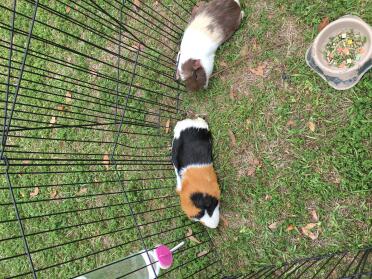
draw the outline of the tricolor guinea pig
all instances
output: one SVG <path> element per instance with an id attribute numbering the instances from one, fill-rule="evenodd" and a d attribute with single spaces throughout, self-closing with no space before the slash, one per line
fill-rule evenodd
<path id="1" fill-rule="evenodd" d="M 200 118 L 195 119 L 186 119 L 178 122 L 175 127 L 172 148 L 172 162 L 174 166 L 177 180 L 177 193 L 179 194 L 181 207 L 185 214 L 192 220 L 199 221 L 206 226 L 210 228 L 216 228 L 219 223 L 220 191 L 212 161 L 212 137 L 207 122 Z"/>
<path id="2" fill-rule="evenodd" d="M 184 33 L 182 40 L 178 57 L 177 78 L 181 78 L 185 82 L 186 88 L 190 91 L 197 91 L 203 88 L 207 88 L 209 80 L 213 70 L 215 53 L 218 47 L 232 36 L 239 26 L 243 17 L 244 13 L 241 9 L 239 0 L 213 0 L 207 3 L 202 2 L 199 6 L 193 9 L 191 20 Z"/>

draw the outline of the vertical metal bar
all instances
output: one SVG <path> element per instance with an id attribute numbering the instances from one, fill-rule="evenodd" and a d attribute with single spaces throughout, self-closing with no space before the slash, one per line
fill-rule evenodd
<path id="1" fill-rule="evenodd" d="M 31 24 L 27 38 L 27 40 L 24 52 L 20 69 L 20 71 L 16 84 L 16 88 L 15 90 L 13 99 L 10 113 L 7 124 L 5 124 L 2 144 L 3 144 L 1 151 L 0 158 L 3 158 L 4 153 L 7 139 L 15 107 L 16 102 L 20 87 L 20 83 L 21 83 L 24 71 L 25 65 L 26 60 L 29 48 L 34 25 L 35 23 L 39 0 L 35 0 L 34 11 L 32 18 Z M 13 13 L 15 12 L 14 10 Z"/>
<path id="2" fill-rule="evenodd" d="M 8 72 L 7 77 L 6 92 L 4 108 L 4 120 L 2 138 L 1 151 L 2 149 L 0 158 L 2 158 L 4 149 L 6 144 L 5 137 L 5 133 L 8 128 L 7 129 L 7 124 L 8 104 L 9 98 L 10 80 L 12 65 L 13 48 L 14 32 L 14 27 L 17 1 L 15 0 L 13 2 L 13 11 L 11 20 L 10 41 L 10 46 L 8 60 Z"/>
<path id="3" fill-rule="evenodd" d="M 16 217 L 18 221 L 20 228 L 22 238 L 25 250 L 25 252 L 27 256 L 32 270 L 32 274 L 34 279 L 37 279 L 33 261 L 31 256 L 29 247 L 25 234 L 24 226 L 22 222 L 17 204 L 17 202 L 14 193 L 13 187 L 10 179 L 9 170 L 9 163 L 7 158 L 4 154 L 3 162 L 4 161 L 6 172 L 5 174 L 8 186 L 14 208 L 15 209 Z"/>

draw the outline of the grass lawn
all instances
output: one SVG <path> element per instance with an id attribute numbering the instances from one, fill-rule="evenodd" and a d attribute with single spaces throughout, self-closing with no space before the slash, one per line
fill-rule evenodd
<path id="1" fill-rule="evenodd" d="M 308 68 L 304 59 L 305 51 L 318 33 L 318 24 L 326 16 L 332 21 L 346 14 L 358 15 L 371 25 L 372 21 L 372 4 L 368 1 L 309 1 L 305 0 L 285 1 L 242 1 L 246 16 L 240 29 L 228 43 L 218 52 L 216 72 L 227 67 L 232 67 L 212 78 L 209 89 L 194 95 L 187 95 L 184 104 L 190 115 L 203 115 L 208 119 L 214 136 L 214 145 L 215 162 L 223 192 L 222 199 L 222 226 L 213 234 L 227 271 L 247 270 L 251 268 L 339 250 L 355 249 L 372 244 L 371 217 L 371 188 L 372 182 L 371 165 L 371 130 L 372 72 L 367 73 L 358 85 L 352 89 L 342 92 L 334 90 Z M 319 223 L 313 232 L 319 236 L 313 241 L 301 233 L 299 228 L 315 221 L 310 218 L 312 209 L 318 214 Z"/>
<path id="2" fill-rule="evenodd" d="M 130 0 L 123 17 L 119 1 L 95 1 L 103 8 L 99 11 L 85 1 L 41 0 L 40 5 L 19 94 L 5 153 L 10 163 L 9 173 L 38 278 L 67 278 L 108 263 L 142 249 L 141 234 L 148 249 L 162 242 L 172 247 L 184 239 L 187 243 L 176 255 L 172 269 L 162 273 L 167 278 L 206 277 L 220 271 L 215 265 L 216 257 L 206 231 L 201 225 L 186 219 L 179 208 L 173 168 L 170 164 L 171 129 L 181 116 L 177 111 L 177 96 L 183 89 L 172 79 L 178 43 L 191 1 L 184 1 L 182 9 L 172 1 L 142 1 L 139 12 Z M 371 219 L 371 121 L 372 73 L 368 72 L 355 88 L 342 92 L 334 91 L 305 65 L 304 53 L 316 35 L 318 23 L 327 15 L 332 21 L 347 13 L 355 14 L 372 24 L 372 6 L 370 1 L 315 1 L 299 0 L 255 1 L 241 0 L 246 16 L 239 31 L 217 52 L 216 75 L 212 78 L 209 89 L 195 94 L 182 94 L 182 109 L 190 116 L 201 115 L 209 121 L 214 137 L 215 164 L 223 191 L 221 226 L 216 230 L 209 230 L 223 264 L 223 274 L 243 273 L 270 264 L 275 264 L 303 257 L 347 249 L 353 250 L 372 244 Z M 23 278 L 31 278 L 29 261 L 26 256 L 3 166 L 0 189 L 0 278 L 24 274 Z M 33 11 L 33 1 L 17 1 L 16 34 L 11 75 L 12 93 L 20 65 Z M 1 107 L 5 101 L 9 47 L 9 26 L 13 1 L 7 0 L 0 3 L 0 75 Z M 300 227 L 316 221 L 314 241 L 300 233 Z M 120 19 L 127 25 L 129 33 L 123 32 L 121 56 L 128 59 L 119 59 Z M 123 127 L 119 133 L 118 146 L 114 147 L 123 107 L 127 103 Z M 135 33 L 147 46 L 136 45 L 129 32 Z M 135 212 L 139 230 L 131 216 L 131 209 Z M 154 12 L 158 21 L 146 22 Z M 191 230 L 197 241 L 185 237 Z M 310 212 L 316 212 L 319 220 L 312 220 Z M 116 163 L 107 159 L 109 154 L 114 154 Z"/>

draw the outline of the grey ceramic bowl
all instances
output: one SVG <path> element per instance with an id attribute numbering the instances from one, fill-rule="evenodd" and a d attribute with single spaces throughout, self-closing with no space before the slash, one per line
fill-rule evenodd
<path id="1" fill-rule="evenodd" d="M 347 15 L 331 23 L 327 26 L 319 33 L 314 42 L 307 50 L 305 58 L 308 65 L 334 88 L 338 90 L 345 90 L 350 88 L 357 84 L 361 78 L 372 66 L 372 27 L 365 22 L 360 18 L 356 16 Z M 351 30 L 349 29 L 355 30 L 353 31 L 367 37 L 367 41 L 364 46 L 365 50 L 361 58 L 353 67 L 341 69 L 330 65 L 329 64 L 324 57 L 323 51 L 330 38 L 342 32 Z"/>

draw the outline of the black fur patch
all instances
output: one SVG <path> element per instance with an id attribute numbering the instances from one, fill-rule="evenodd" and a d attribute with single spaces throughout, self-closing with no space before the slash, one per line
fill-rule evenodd
<path id="1" fill-rule="evenodd" d="M 212 216 L 214 211 L 218 204 L 218 199 L 208 194 L 197 192 L 198 193 L 193 193 L 190 198 L 196 207 L 201 209 L 201 210 L 197 216 L 193 217 L 199 219 L 204 216 L 204 212 L 206 211 L 210 217 Z"/>
<path id="2" fill-rule="evenodd" d="M 172 162 L 179 172 L 181 169 L 193 164 L 208 164 L 212 163 L 212 137 L 210 131 L 206 129 L 194 128 L 190 127 L 182 131 L 179 138 L 173 140 L 172 149 Z"/>

